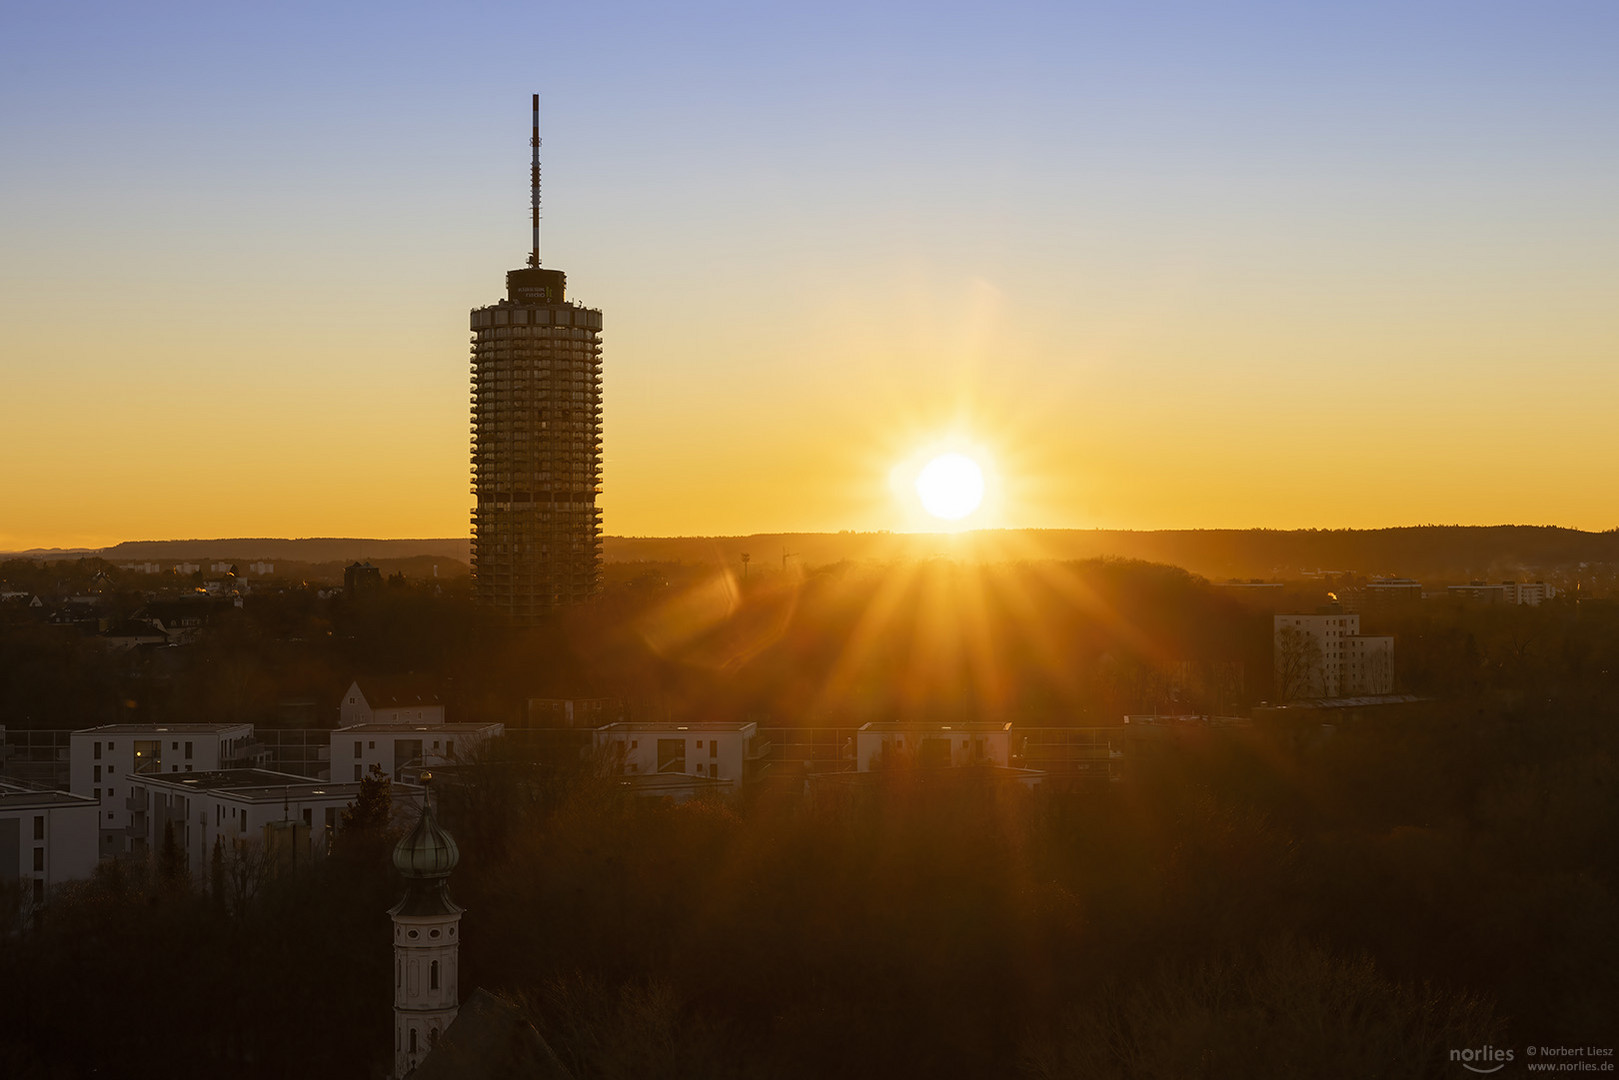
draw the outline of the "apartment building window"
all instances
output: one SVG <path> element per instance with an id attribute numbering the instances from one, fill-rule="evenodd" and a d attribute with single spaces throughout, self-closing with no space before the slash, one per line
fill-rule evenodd
<path id="1" fill-rule="evenodd" d="M 45 837 L 45 818 L 41 815 L 36 815 L 33 819 L 33 839 L 42 841 Z"/>
<path id="2" fill-rule="evenodd" d="M 101 790 L 99 787 L 93 789 L 93 797 L 97 799 L 101 798 Z"/>
<path id="3" fill-rule="evenodd" d="M 712 759 L 717 757 L 717 741 L 713 740 L 709 740 L 709 757 Z"/>
<path id="4" fill-rule="evenodd" d="M 240 830 L 245 833 L 248 827 L 247 817 L 248 817 L 246 809 L 242 809 L 240 812 Z"/>
<path id="5" fill-rule="evenodd" d="M 184 745 L 184 757 L 190 760 L 193 756 L 193 742 L 187 741 Z"/>
<path id="6" fill-rule="evenodd" d="M 358 764 L 353 765 L 354 775 L 354 780 L 359 782 L 362 778 L 362 766 Z"/>
<path id="7" fill-rule="evenodd" d="M 657 770 L 659 772 L 685 772 L 685 754 L 686 742 L 684 738 L 668 739 L 659 738 L 657 742 Z"/>
<path id="8" fill-rule="evenodd" d="M 100 760 L 102 756 L 102 745 L 100 741 L 96 741 L 93 745 L 93 756 L 95 760 Z"/>
<path id="9" fill-rule="evenodd" d="M 312 808 L 304 808 L 302 812 L 302 818 L 303 822 L 306 827 L 312 827 Z"/>
<path id="10" fill-rule="evenodd" d="M 454 739 L 446 740 L 445 749 L 446 755 L 453 757 L 455 752 L 454 749 Z"/>
<path id="11" fill-rule="evenodd" d="M 356 740 L 354 744 L 354 757 L 358 758 L 362 757 L 362 746 L 361 741 Z"/>
<path id="12" fill-rule="evenodd" d="M 93 768 L 93 780 L 100 781 L 102 777 L 102 766 L 96 764 Z"/>

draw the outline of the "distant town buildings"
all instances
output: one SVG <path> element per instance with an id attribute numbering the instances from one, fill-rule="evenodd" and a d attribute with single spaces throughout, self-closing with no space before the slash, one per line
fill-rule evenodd
<path id="1" fill-rule="evenodd" d="M 380 568 L 368 562 L 356 562 L 345 568 L 343 594 L 348 599 L 355 599 L 381 591 L 384 584 Z"/>
<path id="2" fill-rule="evenodd" d="M 1360 632 L 1360 614 L 1336 610 L 1315 614 L 1275 614 L 1273 650 L 1276 696 L 1281 700 L 1387 694 L 1393 691 L 1393 638 L 1389 636 L 1363 636 Z"/>
<path id="3" fill-rule="evenodd" d="M 471 310 L 472 366 L 473 577 L 477 600 L 523 623 L 534 621 L 549 610 L 587 598 L 597 591 L 601 577 L 600 511 L 597 505 L 602 466 L 601 347 L 602 311 L 566 301 L 564 272 L 541 265 L 537 211 L 539 164 L 536 156 L 534 171 L 536 218 L 529 265 L 507 273 L 507 299 Z M 538 101 L 536 96 L 534 144 L 538 154 Z"/>
<path id="4" fill-rule="evenodd" d="M 1492 583 L 1476 581 L 1468 584 L 1448 586 L 1447 592 L 1450 596 L 1475 601 L 1513 605 L 1537 606 L 1558 595 L 1555 587 L 1543 581 L 1522 583 L 1511 581 Z"/>
<path id="5" fill-rule="evenodd" d="M 1214 583 L 1216 587 L 1240 594 L 1265 594 L 1278 593 L 1283 590 L 1285 586 L 1282 582 L 1270 582 L 1259 579 L 1240 580 L 1235 578 L 1224 581 Z"/>
<path id="6" fill-rule="evenodd" d="M 1396 577 L 1373 577 L 1359 590 L 1352 590 L 1340 598 L 1345 609 L 1354 612 L 1382 612 L 1419 603 L 1425 595 L 1422 584 L 1410 578 Z"/>

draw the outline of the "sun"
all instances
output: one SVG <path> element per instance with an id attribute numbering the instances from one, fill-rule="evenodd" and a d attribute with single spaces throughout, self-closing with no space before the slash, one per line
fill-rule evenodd
<path id="1" fill-rule="evenodd" d="M 925 510 L 936 518 L 953 521 L 962 519 L 977 509 L 982 502 L 985 488 L 983 471 L 975 461 L 964 454 L 952 452 L 934 457 L 922 468 L 915 481 L 915 489 Z"/>

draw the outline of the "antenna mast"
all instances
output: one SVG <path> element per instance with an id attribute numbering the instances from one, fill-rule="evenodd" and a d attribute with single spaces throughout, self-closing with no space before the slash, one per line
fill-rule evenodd
<path id="1" fill-rule="evenodd" d="M 532 249 L 528 264 L 536 268 L 540 266 L 541 178 L 540 153 L 540 96 L 537 92 L 533 96 L 533 121 L 531 142 L 532 150 L 531 181 Z"/>

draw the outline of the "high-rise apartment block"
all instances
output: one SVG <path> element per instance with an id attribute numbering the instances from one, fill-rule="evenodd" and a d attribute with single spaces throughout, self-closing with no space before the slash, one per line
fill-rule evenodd
<path id="1" fill-rule="evenodd" d="M 1557 596 L 1557 588 L 1544 582 L 1526 582 L 1504 581 L 1497 584 L 1476 581 L 1465 585 L 1452 585 L 1447 588 L 1448 594 L 1453 597 L 1490 603 L 1536 606 Z"/>
<path id="2" fill-rule="evenodd" d="M 1303 699 L 1390 694 L 1393 690 L 1393 637 L 1360 634 L 1360 614 L 1333 610 L 1314 614 L 1278 614 L 1273 617 L 1273 652 L 1276 697 L 1283 702 Z"/>
<path id="3" fill-rule="evenodd" d="M 472 558 L 476 598 L 522 622 L 532 621 L 551 609 L 588 598 L 598 589 L 601 571 L 600 510 L 596 507 L 601 478 L 601 312 L 566 300 L 564 272 L 540 266 L 538 98 L 536 94 L 533 142 L 533 248 L 527 267 L 507 273 L 507 299 L 471 311 L 473 519 Z"/>

